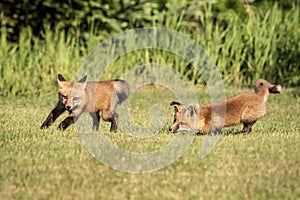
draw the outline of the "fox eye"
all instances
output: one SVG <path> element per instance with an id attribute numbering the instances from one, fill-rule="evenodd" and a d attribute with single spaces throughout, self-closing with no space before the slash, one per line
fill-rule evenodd
<path id="1" fill-rule="evenodd" d="M 262 81 L 260 84 L 260 86 L 263 86 L 264 85 Z"/>
<path id="2" fill-rule="evenodd" d="M 73 97 L 73 100 L 76 101 L 78 100 L 78 97 Z"/>
<path id="3" fill-rule="evenodd" d="M 64 99 L 65 99 L 69 98 L 65 95 L 62 95 L 63 100 Z"/>
<path id="4" fill-rule="evenodd" d="M 182 121 L 178 124 L 182 126 L 185 125 L 185 122 Z"/>

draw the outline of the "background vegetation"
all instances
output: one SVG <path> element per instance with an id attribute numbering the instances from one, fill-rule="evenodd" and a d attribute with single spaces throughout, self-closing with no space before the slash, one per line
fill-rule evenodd
<path id="1" fill-rule="evenodd" d="M 43 94 L 55 88 L 55 78 L 57 73 L 70 74 L 75 74 L 86 56 L 102 41 L 115 33 L 132 28 L 153 26 L 173 29 L 187 35 L 201 44 L 217 65 L 226 85 L 238 85 L 251 84 L 259 77 L 265 78 L 272 82 L 278 82 L 285 86 L 296 86 L 300 85 L 299 58 L 299 32 L 299 1 L 257 1 L 251 4 L 240 1 L 227 0 L 217 1 L 194 1 L 190 0 L 174 1 L 151 1 L 145 0 L 133 1 L 127 0 L 113 1 L 99 0 L 81 1 L 54 1 L 50 0 L 44 1 L 23 1 L 5 0 L 0 3 L 1 34 L 0 39 L 0 76 L 1 80 L 0 95 L 4 96 L 13 95 L 40 95 L 43 88 Z M 106 78 L 116 78 L 139 63 L 148 63 L 152 61 L 169 65 L 179 71 L 194 84 L 201 82 L 201 75 L 184 61 L 179 62 L 175 55 L 167 55 L 161 51 L 141 51 L 119 58 L 120 64 L 107 73 Z"/>

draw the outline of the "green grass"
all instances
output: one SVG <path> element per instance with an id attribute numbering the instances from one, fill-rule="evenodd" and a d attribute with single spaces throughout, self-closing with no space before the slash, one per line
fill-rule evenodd
<path id="1" fill-rule="evenodd" d="M 62 120 L 62 116 L 48 130 L 40 130 L 39 127 L 56 102 L 56 92 L 44 98 L 0 98 L 0 195 L 1 199 L 167 199 L 295 199 L 300 198 L 299 180 L 300 176 L 300 134 L 299 117 L 300 101 L 299 94 L 290 89 L 285 89 L 283 95 L 270 95 L 267 105 L 268 114 L 254 125 L 252 133 L 248 135 L 231 135 L 242 127 L 225 128 L 218 142 L 211 152 L 202 159 L 198 158 L 205 136 L 196 136 L 193 142 L 184 155 L 170 165 L 160 170 L 149 173 L 137 174 L 123 172 L 111 169 L 95 159 L 83 146 L 74 126 L 64 132 L 57 131 L 56 126 Z M 148 152 L 162 147 L 176 136 L 169 133 L 167 129 L 172 120 L 173 108 L 168 105 L 169 101 L 174 100 L 172 94 L 164 90 L 140 90 L 133 94 L 130 100 L 132 116 L 137 123 L 145 124 L 149 121 L 148 110 L 154 103 L 161 102 L 162 107 L 166 110 L 168 121 L 160 133 L 149 139 L 138 139 L 119 132 L 106 134 L 114 144 L 129 151 L 140 152 Z M 197 88 L 200 103 L 209 103 L 208 93 L 201 89 Z M 239 90 L 227 89 L 227 95 L 232 96 L 251 89 L 247 88 Z M 104 121 L 101 125 L 106 132 L 109 127 Z M 151 97 L 150 102 L 144 99 Z M 139 112 L 135 112 L 135 106 Z"/>

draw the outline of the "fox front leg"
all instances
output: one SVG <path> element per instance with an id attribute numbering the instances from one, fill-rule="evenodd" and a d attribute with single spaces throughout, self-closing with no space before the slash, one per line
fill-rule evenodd
<path id="1" fill-rule="evenodd" d="M 91 112 L 90 114 L 93 120 L 93 129 L 94 127 L 97 132 L 99 130 L 99 126 L 100 116 L 99 112 Z"/>
<path id="2" fill-rule="evenodd" d="M 68 116 L 70 117 L 65 118 L 58 126 L 57 128 L 64 131 L 65 130 L 70 126 L 70 125 L 75 123 L 75 120 L 73 116 Z"/>
<path id="3" fill-rule="evenodd" d="M 40 128 L 43 129 L 47 128 L 62 114 L 66 109 L 64 105 L 59 101 L 56 106 L 50 113 L 46 119 L 43 123 Z"/>

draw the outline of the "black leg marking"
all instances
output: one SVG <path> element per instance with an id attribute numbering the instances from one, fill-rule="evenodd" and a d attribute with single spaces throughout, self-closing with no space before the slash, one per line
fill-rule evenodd
<path id="1" fill-rule="evenodd" d="M 252 125 L 257 121 L 252 121 L 254 122 L 244 122 L 243 124 L 244 126 L 242 130 L 236 133 L 237 134 L 247 134 L 251 132 L 252 130 Z"/>
<path id="2" fill-rule="evenodd" d="M 63 113 L 66 109 L 64 105 L 61 104 L 63 103 L 58 102 L 58 104 L 56 106 L 50 113 L 46 119 L 43 123 L 40 128 L 42 129 L 47 128 Z"/>
<path id="3" fill-rule="evenodd" d="M 70 116 L 66 118 L 59 124 L 58 129 L 64 130 L 63 131 L 67 129 L 70 125 L 75 123 L 74 117 L 72 116 Z"/>
<path id="4" fill-rule="evenodd" d="M 118 115 L 116 112 L 111 120 L 110 119 L 111 123 L 110 132 L 117 132 L 118 122 L 119 122 Z"/>
<path id="5" fill-rule="evenodd" d="M 99 112 L 91 112 L 90 114 L 93 120 L 93 129 L 94 127 L 97 132 L 99 129 L 100 116 Z"/>

